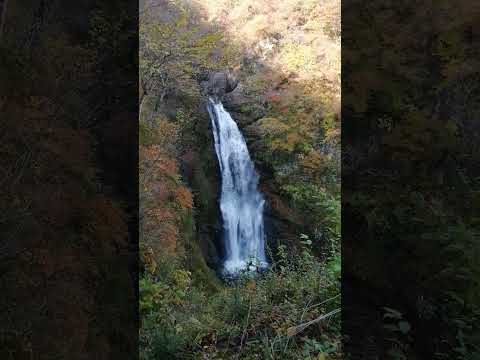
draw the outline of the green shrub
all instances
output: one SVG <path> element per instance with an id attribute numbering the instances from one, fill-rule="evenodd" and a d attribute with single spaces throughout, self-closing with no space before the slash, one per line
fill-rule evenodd
<path id="1" fill-rule="evenodd" d="M 303 234 L 300 239 L 302 251 L 295 255 L 288 253 L 286 247 L 279 247 L 276 258 L 266 272 L 255 277 L 245 274 L 230 285 L 224 284 L 219 290 L 208 292 L 191 283 L 190 274 L 179 261 L 172 261 L 169 266 L 159 266 L 160 270 L 152 278 L 142 277 L 140 283 L 140 296 L 142 320 L 141 334 L 142 346 L 142 359 L 175 359 L 182 354 L 183 358 L 200 358 L 214 354 L 220 358 L 232 358 L 240 353 L 239 359 L 254 359 L 259 353 L 266 359 L 298 359 L 299 353 L 306 358 L 318 356 L 339 356 L 340 322 L 339 316 L 330 317 L 328 322 L 312 325 L 296 336 L 288 336 L 287 330 L 309 321 L 340 307 L 340 254 L 336 252 L 321 260 L 312 254 L 311 241 Z"/>

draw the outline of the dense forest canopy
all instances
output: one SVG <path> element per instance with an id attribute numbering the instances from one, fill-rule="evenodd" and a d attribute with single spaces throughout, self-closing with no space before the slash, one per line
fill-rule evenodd
<path id="1" fill-rule="evenodd" d="M 128 17 L 132 2 L 120 1 L 107 8 L 97 1 L 67 2 L 55 1 L 1 1 L 2 14 L 0 26 L 0 123 L 0 167 L 2 174 L 0 256 L 1 318 L 0 358 L 27 358 L 46 359 L 56 357 L 73 359 L 111 356 L 119 359 L 136 352 L 135 295 L 136 283 L 130 269 L 136 261 L 136 252 L 131 250 L 138 240 L 132 237 L 136 228 L 137 168 L 136 151 L 129 152 L 135 145 L 137 96 L 129 82 L 135 80 L 137 54 L 132 52 L 137 40 L 132 25 L 136 18 Z M 123 345 L 113 347 L 112 337 Z M 119 97 L 128 101 L 119 103 Z"/>
<path id="2" fill-rule="evenodd" d="M 479 134 L 478 121 L 479 110 L 478 93 L 478 30 L 479 6 L 468 1 L 435 1 L 419 2 L 397 1 L 350 2 L 344 10 L 342 40 L 343 44 L 342 101 L 342 158 L 343 191 L 342 196 L 343 237 L 342 241 L 343 268 L 342 279 L 352 301 L 347 301 L 352 307 L 345 316 L 349 319 L 367 317 L 356 325 L 354 320 L 345 323 L 358 338 L 350 346 L 361 353 L 370 347 L 383 351 L 386 357 L 401 359 L 473 359 L 479 356 L 478 339 L 479 289 L 478 223 L 476 194 L 479 188 L 478 175 Z"/>

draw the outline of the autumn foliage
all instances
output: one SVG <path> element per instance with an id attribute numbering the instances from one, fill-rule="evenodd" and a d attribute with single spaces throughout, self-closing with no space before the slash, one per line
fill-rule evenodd
<path id="1" fill-rule="evenodd" d="M 155 253 L 182 253 L 181 234 L 180 228 L 183 219 L 193 209 L 193 198 L 189 189 L 182 184 L 177 160 L 173 157 L 175 152 L 173 144 L 175 139 L 171 134 L 172 124 L 168 120 L 162 119 L 155 128 L 151 130 L 157 140 L 150 144 L 140 146 L 139 179 L 141 241 L 146 248 Z"/>

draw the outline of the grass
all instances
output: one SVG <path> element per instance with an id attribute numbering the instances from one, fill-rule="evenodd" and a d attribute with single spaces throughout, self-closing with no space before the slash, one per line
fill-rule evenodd
<path id="1" fill-rule="evenodd" d="M 321 261 L 312 255 L 309 246 L 304 247 L 302 254 L 291 257 L 280 247 L 275 260 L 268 271 L 256 277 L 242 276 L 230 285 L 223 284 L 215 290 L 205 290 L 192 282 L 191 273 L 183 269 L 181 263 L 172 262 L 166 258 L 158 261 L 171 262 L 164 266 L 160 264 L 162 274 L 143 273 L 140 289 L 142 308 L 141 347 L 141 359 L 279 359 L 315 359 L 323 357 L 327 359 L 340 358 L 340 317 L 336 312 L 339 307 L 340 254 L 331 254 L 326 261 Z M 314 323 L 295 334 L 291 328 L 310 322 Z M 333 311 L 335 313 L 318 322 L 311 321 Z"/>

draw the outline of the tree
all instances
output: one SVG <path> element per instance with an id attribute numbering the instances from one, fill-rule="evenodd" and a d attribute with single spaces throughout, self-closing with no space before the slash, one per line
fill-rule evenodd
<path id="1" fill-rule="evenodd" d="M 140 69 L 141 103 L 145 95 L 158 95 L 161 101 L 169 94 L 175 91 L 180 91 L 185 95 L 196 96 L 199 91 L 197 79 L 205 70 L 210 70 L 215 66 L 211 60 L 222 38 L 220 33 L 209 31 L 205 31 L 195 24 L 194 19 L 183 9 L 176 15 L 172 21 L 160 21 L 148 13 L 143 15 L 140 21 Z"/>

